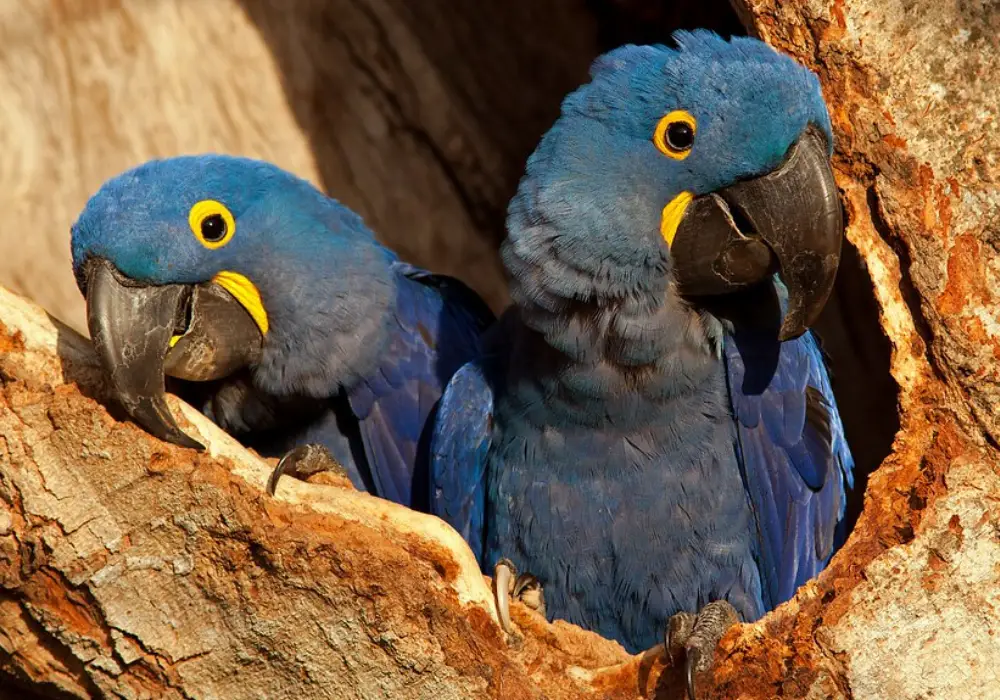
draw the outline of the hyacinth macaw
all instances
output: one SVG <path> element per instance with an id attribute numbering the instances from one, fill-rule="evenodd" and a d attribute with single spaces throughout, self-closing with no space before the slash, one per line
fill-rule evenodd
<path id="1" fill-rule="evenodd" d="M 185 446 L 201 446 L 178 428 L 164 401 L 165 375 L 206 384 L 205 412 L 227 430 L 243 437 L 269 455 L 290 454 L 315 470 L 329 461 L 312 457 L 332 455 L 357 487 L 403 504 L 427 507 L 428 418 L 452 372 L 478 354 L 480 332 L 493 320 L 489 310 L 476 294 L 454 279 L 430 274 L 399 261 L 391 251 L 379 244 L 359 216 L 297 177 L 264 162 L 218 154 L 150 161 L 109 181 L 93 196 L 72 228 L 73 265 L 78 283 L 86 297 L 90 333 L 118 398 L 132 418 L 154 435 Z"/>
<path id="2" fill-rule="evenodd" d="M 759 41 L 698 32 L 675 34 L 676 47 L 627 45 L 596 60 L 589 83 L 566 98 L 560 116 L 532 155 L 508 214 L 508 236 L 502 248 L 514 304 L 487 335 L 483 357 L 460 368 L 445 390 L 432 438 L 432 509 L 464 535 L 485 569 L 497 571 L 498 603 L 506 625 L 508 586 L 517 570 L 534 575 L 549 618 L 563 618 L 617 640 L 634 653 L 667 637 L 668 648 L 686 651 L 688 677 L 707 666 L 722 631 L 738 619 L 756 620 L 824 567 L 836 547 L 853 465 L 820 349 L 809 329 L 832 291 L 844 226 L 831 166 L 832 130 L 816 75 Z"/>

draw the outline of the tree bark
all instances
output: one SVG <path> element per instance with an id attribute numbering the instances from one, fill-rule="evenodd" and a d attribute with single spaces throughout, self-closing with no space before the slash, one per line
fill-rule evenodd
<path id="1" fill-rule="evenodd" d="M 658 650 L 630 658 L 617 645 L 514 606 L 519 633 L 509 640 L 496 627 L 488 588 L 463 542 L 440 522 L 334 485 L 284 483 L 276 500 L 261 494 L 268 467 L 185 407 L 177 405 L 210 448 L 205 456 L 158 442 L 102 407 L 107 397 L 86 342 L 14 296 L 0 292 L 0 694 L 12 681 L 51 697 L 523 697 L 582 698 L 679 697 L 676 670 L 664 668 Z M 1000 657 L 1000 464 L 998 279 L 998 16 L 990 5 L 955 0 L 890 3 L 863 0 L 733 0 L 750 31 L 819 72 L 837 138 L 836 168 L 848 218 L 849 251 L 860 267 L 839 282 L 835 308 L 845 362 L 887 343 L 892 380 L 879 410 L 865 415 L 861 406 L 874 383 L 836 388 L 855 397 L 846 422 L 865 440 L 867 423 L 899 417 L 892 452 L 868 483 L 863 511 L 847 543 L 824 573 L 758 624 L 739 626 L 723 640 L 716 667 L 702 685 L 705 698 L 995 698 Z M 386 240 L 417 261 L 468 278 L 499 307 L 505 296 L 493 253 L 505 206 L 526 156 L 603 40 L 583 3 L 420 3 L 386 0 L 284 3 L 262 0 L 58 3 L 28 0 L 13 14 L 0 14 L 0 87 L 13 98 L 0 116 L 3 149 L 0 273 L 80 327 L 81 307 L 65 253 L 65 228 L 101 180 L 139 161 L 180 151 L 225 150 L 267 158 L 313 180 L 365 214 Z M 665 1 L 614 0 L 636 16 L 662 21 Z M 871 292 L 884 338 L 856 325 Z M 57 277 L 38 265 L 48 265 L 58 250 Z"/>
<path id="2" fill-rule="evenodd" d="M 509 644 L 496 623 L 491 594 L 472 554 L 456 532 L 439 520 L 341 486 L 283 481 L 275 499 L 262 492 L 271 466 L 248 452 L 180 400 L 173 404 L 208 449 L 205 455 L 159 442 L 129 423 L 119 423 L 97 402 L 106 399 L 102 376 L 87 340 L 0 288 L 0 649 L 0 688 L 16 682 L 52 697 L 261 698 L 331 698 L 600 697 L 587 676 L 593 669 L 629 661 L 621 647 L 564 624 L 551 625 L 521 607 L 517 619 L 526 631 Z"/>

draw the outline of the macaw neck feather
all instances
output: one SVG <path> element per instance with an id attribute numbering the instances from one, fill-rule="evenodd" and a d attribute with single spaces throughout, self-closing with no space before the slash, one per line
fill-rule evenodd
<path id="1" fill-rule="evenodd" d="M 285 266 L 277 269 L 265 259 L 262 266 L 271 283 L 261 287 L 272 327 L 266 337 L 262 359 L 253 372 L 258 386 L 277 395 L 302 394 L 317 397 L 330 397 L 341 391 L 349 391 L 358 383 L 375 372 L 383 349 L 390 340 L 390 319 L 396 303 L 397 282 L 392 267 L 394 255 L 376 243 L 355 241 L 353 245 L 338 245 L 331 236 L 329 244 L 320 243 L 284 256 Z"/>
<path id="2" fill-rule="evenodd" d="M 581 270 L 581 264 L 561 258 L 555 246 L 566 226 L 582 225 L 578 217 L 549 218 L 536 211 L 517 212 L 515 207 L 503 256 L 512 277 L 511 293 L 525 329 L 516 336 L 509 367 L 525 407 L 543 403 L 547 412 L 562 416 L 565 422 L 596 426 L 611 424 L 626 430 L 640 429 L 658 421 L 656 408 L 679 397 L 693 395 L 722 376 L 718 370 L 721 347 L 721 326 L 713 317 L 697 312 L 675 292 L 667 265 L 654 258 L 630 268 L 620 268 L 616 277 L 602 276 L 598 270 Z"/>

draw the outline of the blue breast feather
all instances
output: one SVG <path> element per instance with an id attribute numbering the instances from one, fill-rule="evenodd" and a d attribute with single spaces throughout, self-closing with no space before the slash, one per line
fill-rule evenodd
<path id="1" fill-rule="evenodd" d="M 723 338 L 723 358 L 738 438 L 736 447 L 743 481 L 754 510 L 760 559 L 758 565 L 764 585 L 761 609 L 768 610 L 791 597 L 799 586 L 824 568 L 843 535 L 842 523 L 847 489 L 852 485 L 853 460 L 848 448 L 820 347 L 812 334 L 779 345 L 770 333 L 764 336 L 732 331 Z M 462 533 L 486 571 L 494 563 L 484 561 L 487 456 L 490 446 L 494 390 L 503 375 L 502 349 L 499 356 L 487 355 L 463 367 L 450 382 L 440 403 L 431 446 L 431 509 Z M 494 330 L 487 335 L 503 337 L 502 331 Z"/>

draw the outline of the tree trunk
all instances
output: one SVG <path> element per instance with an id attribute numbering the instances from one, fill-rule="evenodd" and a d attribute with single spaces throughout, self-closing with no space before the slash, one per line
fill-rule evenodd
<path id="1" fill-rule="evenodd" d="M 442 523 L 338 486 L 284 482 L 276 500 L 260 491 L 269 467 L 184 407 L 184 414 L 210 448 L 207 456 L 160 443 L 101 407 L 107 396 L 85 341 L 15 297 L 0 292 L 0 698 L 11 683 L 51 697 L 526 697 L 581 698 L 680 697 L 676 671 L 664 668 L 658 651 L 630 658 L 617 645 L 514 606 L 519 633 L 509 640 L 496 627 L 488 588 L 463 542 Z M 850 244 L 823 334 L 834 355 L 836 388 L 863 483 L 898 426 L 890 455 L 868 481 L 863 514 L 829 568 L 786 605 L 725 637 L 704 698 L 997 698 L 1000 580 L 1000 420 L 993 408 L 1000 393 L 1000 329 L 996 311 L 998 223 L 998 14 L 988 3 L 854 0 L 733 0 L 748 30 L 818 71 L 832 112 Z M 107 177 L 146 158 L 183 151 L 224 150 L 267 158 L 315 181 L 364 214 L 386 241 L 417 262 L 462 275 L 500 307 L 506 298 L 494 251 L 506 205 L 526 156 L 598 49 L 627 39 L 664 40 L 671 25 L 730 22 L 717 5 L 646 0 L 490 3 L 387 0 L 228 0 L 71 3 L 28 0 L 0 18 L 0 84 L 9 103 L 2 112 L 0 274 L 80 328 L 82 307 L 66 258 L 66 228 L 89 194 Z"/>

